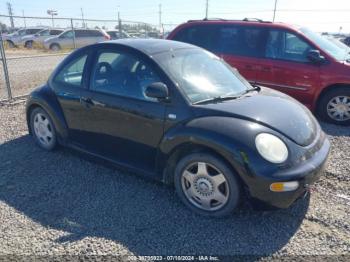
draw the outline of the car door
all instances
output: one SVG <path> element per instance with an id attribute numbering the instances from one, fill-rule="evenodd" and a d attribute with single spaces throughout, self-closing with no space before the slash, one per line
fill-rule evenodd
<path id="1" fill-rule="evenodd" d="M 87 87 L 86 74 L 89 64 L 89 50 L 82 50 L 74 55 L 71 59 L 61 66 L 50 81 L 50 84 L 54 91 L 63 112 L 68 128 L 68 132 L 69 138 L 73 143 L 82 144 L 84 141 L 82 130 L 82 124 L 84 120 L 82 117 L 85 110 L 85 108 L 80 98 L 82 90 Z"/>
<path id="2" fill-rule="evenodd" d="M 87 45 L 88 45 L 88 40 L 87 40 L 89 36 L 88 30 L 84 30 L 78 29 L 80 30 L 74 30 L 75 34 L 75 43 L 77 48 L 83 47 Z"/>
<path id="3" fill-rule="evenodd" d="M 242 75 L 250 82 L 255 82 L 257 77 L 257 73 L 261 66 L 261 62 L 264 52 L 264 48 L 267 36 L 267 30 L 263 27 L 246 26 L 234 24 L 219 26 L 218 32 L 219 32 L 218 38 L 219 40 L 216 49 L 216 53 L 221 57 L 229 64 L 237 69 L 241 75 Z"/>
<path id="4" fill-rule="evenodd" d="M 62 48 L 72 48 L 74 47 L 74 35 L 75 35 L 74 31 L 70 30 L 69 30 L 58 36 L 56 40 L 57 42 L 61 47 Z M 78 40 L 76 39 L 75 39 L 76 42 Z"/>
<path id="5" fill-rule="evenodd" d="M 87 104 L 84 116 L 84 131 L 87 139 L 85 143 L 89 151 L 93 151 L 108 158 L 132 167 L 139 167 L 144 170 L 153 171 L 155 167 L 155 161 L 158 145 L 163 135 L 164 124 L 165 104 L 156 100 L 145 97 L 145 89 L 150 83 L 162 81 L 158 73 L 151 64 L 145 57 L 141 58 L 132 52 L 113 47 L 97 51 L 90 79 L 90 90 L 85 90 L 82 98 Z"/>
<path id="6" fill-rule="evenodd" d="M 313 94 L 316 87 L 320 80 L 320 66 L 311 62 L 308 58 L 307 55 L 309 51 L 315 48 L 299 35 L 293 32 L 284 30 L 278 30 L 272 29 L 269 32 L 265 53 L 265 57 L 263 60 L 261 69 L 258 73 L 257 78 L 257 83 L 266 86 L 270 87 L 285 93 L 297 99 L 307 106 L 311 107 L 314 95 Z"/>

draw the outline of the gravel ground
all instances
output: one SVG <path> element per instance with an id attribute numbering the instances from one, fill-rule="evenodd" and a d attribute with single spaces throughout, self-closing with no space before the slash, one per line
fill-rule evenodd
<path id="1" fill-rule="evenodd" d="M 23 255 L 159 255 L 187 255 L 192 254 L 215 255 L 241 255 L 252 254 L 263 257 L 285 255 L 291 256 L 306 255 L 333 255 L 350 254 L 350 132 L 349 128 L 323 124 L 324 129 L 331 139 L 332 147 L 328 166 L 311 197 L 298 201 L 288 209 L 269 212 L 255 211 L 249 205 L 245 205 L 230 217 L 223 219 L 213 219 L 197 216 L 183 206 L 177 198 L 173 189 L 102 165 L 90 160 L 73 151 L 62 148 L 51 153 L 47 153 L 37 147 L 28 134 L 25 123 L 23 103 L 12 105 L 0 105 L 0 211 L 0 255 L 12 254 Z"/>

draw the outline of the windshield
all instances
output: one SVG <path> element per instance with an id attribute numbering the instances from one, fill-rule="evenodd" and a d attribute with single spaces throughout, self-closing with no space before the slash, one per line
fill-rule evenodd
<path id="1" fill-rule="evenodd" d="M 326 38 L 333 43 L 339 47 L 346 50 L 348 52 L 350 52 L 350 47 L 345 44 L 338 39 L 333 37 L 334 36 L 327 36 Z"/>
<path id="2" fill-rule="evenodd" d="M 348 59 L 350 59 L 349 51 L 345 49 L 338 46 L 329 40 L 319 34 L 312 31 L 306 28 L 300 28 L 300 31 L 304 33 L 310 40 L 316 43 L 319 47 L 330 55 L 334 58 L 339 61 L 344 61 Z"/>
<path id="3" fill-rule="evenodd" d="M 201 101 L 213 99 L 219 97 L 238 96 L 246 92 L 247 90 L 252 88 L 248 82 L 244 78 L 239 75 L 238 71 L 233 69 L 216 56 L 206 51 L 199 49 L 182 49 L 169 53 L 162 53 L 158 60 L 159 62 L 174 79 L 185 94 L 192 103 L 197 103 Z"/>
<path id="4" fill-rule="evenodd" d="M 49 34 L 49 30 L 47 29 L 43 29 L 45 30 L 42 30 L 35 34 L 37 35 L 44 36 L 48 36 Z"/>

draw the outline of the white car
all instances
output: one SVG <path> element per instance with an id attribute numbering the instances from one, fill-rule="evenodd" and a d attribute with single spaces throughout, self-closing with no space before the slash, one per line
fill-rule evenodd
<path id="1" fill-rule="evenodd" d="M 23 45 L 23 38 L 26 36 L 36 34 L 46 28 L 43 27 L 30 27 L 32 28 L 27 28 L 21 29 L 13 33 L 3 36 L 3 41 L 7 41 L 6 42 L 10 48 L 12 48 Z"/>
<path id="2" fill-rule="evenodd" d="M 64 29 L 54 28 L 50 28 L 48 29 L 44 29 L 36 33 L 36 34 L 24 36 L 22 39 L 22 44 L 23 42 L 24 47 L 28 48 L 32 48 L 35 44 L 43 45 L 43 44 L 45 40 L 51 37 L 56 36 L 64 32 Z"/>

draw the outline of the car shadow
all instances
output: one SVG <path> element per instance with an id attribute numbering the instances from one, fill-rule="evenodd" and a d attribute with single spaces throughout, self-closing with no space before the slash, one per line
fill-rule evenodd
<path id="1" fill-rule="evenodd" d="M 216 255 L 248 255 L 267 256 L 276 252 L 285 246 L 298 229 L 308 209 L 309 198 L 298 201 L 288 209 L 268 212 L 254 211 L 248 204 L 243 204 L 242 208 L 227 218 L 215 219 L 198 216 L 183 206 L 172 188 L 98 164 L 80 157 L 70 150 L 61 148 L 53 152 L 45 152 L 36 146 L 28 134 L 0 145 L 0 201 L 4 202 L 43 226 L 65 231 L 66 235 L 56 238 L 57 243 L 75 242 L 86 237 L 100 237 L 114 241 L 126 247 L 132 252 L 139 255 L 187 255 L 191 254 Z"/>
<path id="2" fill-rule="evenodd" d="M 320 124 L 323 130 L 327 135 L 336 136 L 350 136 L 350 128 L 347 126 L 342 126 L 338 125 L 330 124 L 324 122 L 320 122 Z"/>

